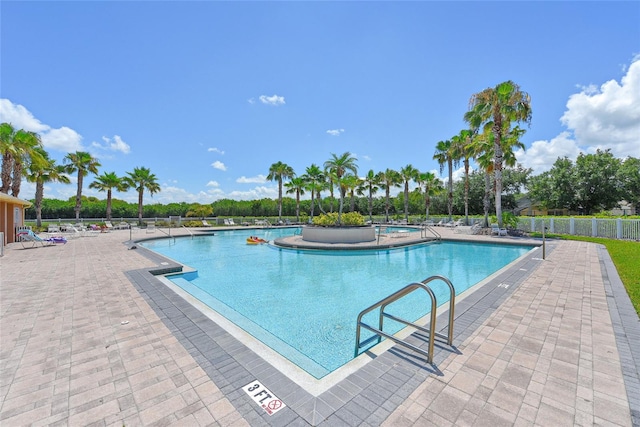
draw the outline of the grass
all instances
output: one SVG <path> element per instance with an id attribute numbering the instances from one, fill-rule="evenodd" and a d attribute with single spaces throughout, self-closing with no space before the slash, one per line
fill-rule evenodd
<path id="1" fill-rule="evenodd" d="M 576 236 L 552 234 L 547 234 L 546 237 L 568 240 L 586 241 L 604 245 L 609 253 L 634 307 L 640 317 L 640 243 L 631 241 L 609 239 L 592 237 Z M 532 236 L 541 237 L 541 233 L 531 233 Z"/>

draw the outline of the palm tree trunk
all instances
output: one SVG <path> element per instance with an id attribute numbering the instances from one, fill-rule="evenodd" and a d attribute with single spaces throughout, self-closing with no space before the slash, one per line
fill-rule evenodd
<path id="1" fill-rule="evenodd" d="M 278 196 L 278 217 L 279 221 L 281 220 L 282 216 L 282 180 L 281 176 L 278 180 L 278 187 L 279 191 Z"/>
<path id="2" fill-rule="evenodd" d="M 22 173 L 23 167 L 22 162 L 18 161 L 14 159 L 13 172 L 13 179 L 11 187 L 12 191 L 12 196 L 18 197 L 20 190 L 22 178 Z"/>
<path id="3" fill-rule="evenodd" d="M 489 227 L 489 213 L 490 203 L 491 181 L 489 172 L 485 172 L 485 192 L 483 201 L 484 217 L 484 227 Z"/>
<path id="4" fill-rule="evenodd" d="M 112 190 L 110 189 L 108 189 L 107 194 L 107 198 L 106 215 L 106 219 L 110 221 L 111 219 L 111 212 Z"/>
<path id="5" fill-rule="evenodd" d="M 2 159 L 1 177 L 2 185 L 0 189 L 0 192 L 7 194 L 10 188 L 11 182 L 11 172 L 13 169 L 12 165 L 13 159 L 11 155 L 8 152 L 3 154 Z"/>
<path id="6" fill-rule="evenodd" d="M 143 207 L 143 198 L 144 188 L 141 188 L 138 193 L 138 216 L 139 224 L 142 225 Z"/>
<path id="7" fill-rule="evenodd" d="M 494 126 L 494 132 L 495 136 L 494 151 L 495 155 L 494 164 L 495 192 L 495 203 L 496 215 L 499 227 L 503 228 L 501 199 L 502 187 L 502 171 L 503 155 L 501 143 L 501 126 Z"/>
<path id="8" fill-rule="evenodd" d="M 405 219 L 407 222 L 407 224 L 409 219 L 408 217 L 409 201 L 409 197 L 408 182 L 409 181 L 405 182 L 404 193 L 404 197 Z"/>
<path id="9" fill-rule="evenodd" d="M 76 198 L 76 202 L 74 210 L 75 211 L 76 221 L 79 221 L 80 217 L 81 205 L 82 199 L 81 199 L 83 180 L 83 176 L 80 171 L 78 174 L 78 184 Z"/>
<path id="10" fill-rule="evenodd" d="M 448 196 L 448 207 L 449 221 L 452 221 L 453 199 L 453 193 L 452 172 L 452 167 L 453 167 L 451 158 L 448 162 L 449 169 Z"/>
<path id="11" fill-rule="evenodd" d="M 34 205 L 36 213 L 36 226 L 41 228 L 42 222 L 42 204 L 44 188 L 44 183 L 39 180 L 36 183 L 35 201 Z"/>
<path id="12" fill-rule="evenodd" d="M 465 225 L 469 226 L 468 210 L 469 212 L 468 205 L 469 181 L 469 160 L 465 159 L 464 163 L 465 173 L 465 192 L 464 196 L 465 210 Z"/>
<path id="13" fill-rule="evenodd" d="M 314 212 L 315 191 L 315 189 L 312 188 L 311 198 L 311 202 L 310 213 L 311 220 L 313 220 Z"/>

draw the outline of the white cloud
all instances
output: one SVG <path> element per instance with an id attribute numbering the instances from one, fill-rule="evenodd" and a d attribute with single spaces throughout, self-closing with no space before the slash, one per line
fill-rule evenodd
<path id="1" fill-rule="evenodd" d="M 32 113 L 23 106 L 18 104 L 13 104 L 9 99 L 0 99 L 0 122 L 5 123 L 11 123 L 15 129 L 24 129 L 28 131 L 36 132 L 38 133 L 48 131 L 50 127 L 42 123 L 34 117 Z"/>
<path id="2" fill-rule="evenodd" d="M 273 96 L 268 96 L 262 95 L 258 98 L 263 104 L 274 105 L 276 106 L 285 104 L 285 100 L 283 96 L 279 96 L 274 94 Z"/>
<path id="3" fill-rule="evenodd" d="M 224 155 L 225 152 L 215 147 L 212 147 L 207 149 L 208 152 L 213 152 L 218 153 L 222 155 Z"/>
<path id="4" fill-rule="evenodd" d="M 575 140 L 571 138 L 570 132 L 565 131 L 549 141 L 536 141 L 525 151 L 520 149 L 515 152 L 516 159 L 526 168 L 533 168 L 535 176 L 550 169 L 559 157 L 567 157 L 571 159 L 576 159 L 581 150 Z"/>
<path id="5" fill-rule="evenodd" d="M 208 187 L 219 187 L 219 183 L 216 181 L 210 181 L 205 185 Z"/>
<path id="6" fill-rule="evenodd" d="M 41 138 L 43 145 L 46 149 L 50 149 L 68 153 L 78 151 L 83 151 L 84 149 L 81 143 L 82 136 L 72 129 L 63 126 L 63 127 L 55 129 L 48 128 L 49 130 L 41 133 Z"/>
<path id="7" fill-rule="evenodd" d="M 96 142 L 91 143 L 93 147 L 103 150 L 121 152 L 127 155 L 130 151 L 130 147 L 127 143 L 123 141 L 121 137 L 116 134 L 113 139 L 103 136 L 102 139 L 104 141 L 104 145 Z"/>
<path id="8" fill-rule="evenodd" d="M 214 168 L 219 170 L 226 171 L 227 169 L 223 162 L 217 161 L 216 161 L 211 164 L 211 166 Z"/>
<path id="9" fill-rule="evenodd" d="M 331 130 L 327 130 L 326 133 L 332 136 L 338 136 L 346 131 L 343 129 L 333 129 Z"/>
<path id="10" fill-rule="evenodd" d="M 60 151 L 65 153 L 84 150 L 81 143 L 83 137 L 72 129 L 63 126 L 55 129 L 35 118 L 31 112 L 21 105 L 12 103 L 9 99 L 0 99 L 0 122 L 4 122 L 11 123 L 15 129 L 22 129 L 40 134 L 42 142 L 45 148 Z"/>
<path id="11" fill-rule="evenodd" d="M 584 89 L 579 93 L 570 96 L 567 105 L 567 109 L 561 118 L 561 122 L 569 129 L 573 131 L 578 146 L 585 147 L 587 152 L 593 152 L 597 149 L 610 148 L 616 157 L 636 156 L 640 155 L 640 145 L 638 141 L 640 133 L 640 59 L 631 64 L 619 83 L 615 80 L 611 80 L 603 84 L 598 88 L 592 85 Z"/>
<path id="12" fill-rule="evenodd" d="M 532 168 L 536 175 L 550 169 L 557 158 L 566 156 L 572 160 L 576 159 L 579 153 L 594 153 L 598 149 L 610 149 L 613 155 L 620 158 L 629 156 L 640 157 L 640 58 L 636 56 L 628 68 L 622 67 L 626 73 L 619 83 L 615 80 L 607 81 L 599 87 L 595 85 L 581 86 L 580 92 L 570 96 L 566 104 L 567 108 L 560 120 L 568 129 L 549 141 L 543 140 L 535 141 L 525 153 L 521 150 L 515 153 L 518 160 L 523 166 Z"/>
<path id="13" fill-rule="evenodd" d="M 278 197 L 278 191 L 276 187 L 270 187 L 260 186 L 247 191 L 233 191 L 227 194 L 228 198 L 236 200 L 256 200 L 266 198 L 274 199 Z"/>
<path id="14" fill-rule="evenodd" d="M 235 181 L 238 183 L 263 183 L 267 182 L 266 176 L 261 174 L 258 175 L 254 177 L 248 177 L 242 176 Z"/>

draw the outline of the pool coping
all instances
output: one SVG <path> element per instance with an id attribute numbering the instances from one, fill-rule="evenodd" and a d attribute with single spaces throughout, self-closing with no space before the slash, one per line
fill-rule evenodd
<path id="1" fill-rule="evenodd" d="M 282 425 L 330 425 L 343 424 L 354 425 L 365 424 L 378 425 L 385 419 L 430 375 L 443 375 L 437 367 L 451 354 L 457 351 L 456 347 L 472 334 L 504 300 L 508 298 L 542 260 L 539 251 L 535 250 L 511 264 L 457 304 L 454 346 L 450 349 L 437 341 L 434 353 L 434 365 L 427 364 L 424 359 L 396 346 L 381 354 L 318 396 L 314 396 L 265 360 L 165 285 L 154 275 L 181 265 L 176 262 L 139 246 L 140 253 L 159 264 L 165 263 L 159 270 L 144 269 L 126 272 L 128 278 L 178 340 L 225 395 L 244 419 L 251 424 Z M 260 381 L 288 406 L 271 417 L 248 398 L 241 387 L 255 380 Z M 448 311 L 438 315 L 437 325 L 447 325 Z M 426 341 L 412 337 L 410 343 L 426 349 Z M 556 244 L 549 240 L 546 252 L 551 253 Z M 530 244 L 521 241 L 515 244 Z"/>

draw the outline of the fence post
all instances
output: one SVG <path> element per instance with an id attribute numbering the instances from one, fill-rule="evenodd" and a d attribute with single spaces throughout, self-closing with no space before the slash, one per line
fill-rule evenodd
<path id="1" fill-rule="evenodd" d="M 597 237 L 597 222 L 596 218 L 592 218 L 592 237 Z"/>
<path id="2" fill-rule="evenodd" d="M 617 227 L 616 234 L 616 238 L 618 239 L 622 239 L 622 221 L 619 217 L 616 221 L 616 229 Z"/>

